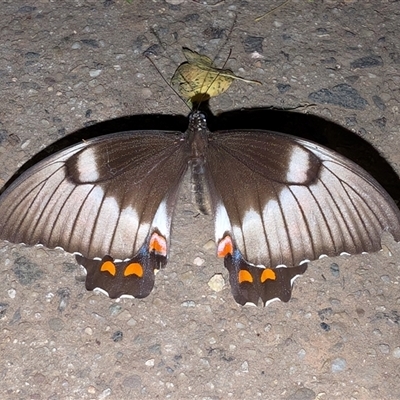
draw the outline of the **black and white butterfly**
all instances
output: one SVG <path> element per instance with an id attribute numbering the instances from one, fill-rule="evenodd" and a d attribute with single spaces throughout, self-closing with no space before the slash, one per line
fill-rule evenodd
<path id="1" fill-rule="evenodd" d="M 275 132 L 251 130 L 209 132 L 204 114 L 196 110 L 189 116 L 189 126 L 185 133 L 162 131 L 130 131 L 107 135 L 76 144 L 38 163 L 18 177 L 0 196 L 0 239 L 31 245 L 41 244 L 50 248 L 60 247 L 76 256 L 77 261 L 87 270 L 86 289 L 100 288 L 112 298 L 128 295 L 140 298 L 148 296 L 154 285 L 154 271 L 165 266 L 168 258 L 172 217 L 180 185 L 187 169 L 191 169 L 194 185 L 199 191 L 198 200 L 208 194 L 215 223 L 215 238 L 218 256 L 222 258 L 229 273 L 233 296 L 239 304 L 269 302 L 275 299 L 290 300 L 293 280 L 306 271 L 307 261 L 317 259 L 323 255 L 333 256 L 345 253 L 353 254 L 380 250 L 382 232 L 387 231 L 400 241 L 400 213 L 394 201 L 374 179 L 356 164 L 333 151 L 307 140 Z"/>

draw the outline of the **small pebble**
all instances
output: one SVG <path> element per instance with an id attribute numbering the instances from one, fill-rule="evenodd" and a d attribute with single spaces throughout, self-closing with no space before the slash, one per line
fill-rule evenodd
<path id="1" fill-rule="evenodd" d="M 152 92 L 149 88 L 144 88 L 141 90 L 141 94 L 144 99 L 148 99 L 152 97 L 153 93 Z"/>
<path id="2" fill-rule="evenodd" d="M 110 314 L 112 316 L 114 316 L 120 313 L 121 311 L 121 307 L 122 309 L 121 305 L 120 305 L 116 303 L 112 304 L 109 308 Z"/>
<path id="3" fill-rule="evenodd" d="M 70 290 L 67 288 L 62 288 L 58 290 L 57 293 L 60 298 L 59 304 L 58 306 L 58 310 L 61 312 L 65 311 L 65 310 L 67 307 L 69 302 Z"/>
<path id="4" fill-rule="evenodd" d="M 317 398 L 319 398 L 313 390 L 306 388 L 301 388 L 297 390 L 296 391 L 296 392 L 291 395 L 286 399 L 288 400 L 313 400 Z"/>
<path id="5" fill-rule="evenodd" d="M 213 291 L 218 292 L 222 291 L 224 289 L 225 285 L 225 280 L 222 274 L 216 274 L 209 280 L 208 285 Z"/>
<path id="6" fill-rule="evenodd" d="M 124 386 L 133 389 L 140 389 L 141 387 L 142 382 L 141 381 L 141 377 L 138 375 L 135 374 L 133 375 L 128 376 L 123 380 L 122 385 Z"/>
<path id="7" fill-rule="evenodd" d="M 212 390 L 214 390 L 215 386 L 212 382 L 208 382 L 206 385 L 207 389 Z"/>
<path id="8" fill-rule="evenodd" d="M 272 326 L 269 322 L 264 328 L 265 333 L 266 332 L 269 332 L 271 330 Z"/>
<path id="9" fill-rule="evenodd" d="M 361 308 L 356 308 L 356 312 L 359 317 L 363 317 L 365 314 L 365 310 Z"/>
<path id="10" fill-rule="evenodd" d="M 197 257 L 193 260 L 193 264 L 197 266 L 202 266 L 204 264 L 205 260 L 203 258 Z"/>
<path id="11" fill-rule="evenodd" d="M 8 308 L 8 304 L 6 303 L 0 303 L 0 318 L 3 318 L 6 314 Z"/>
<path id="12" fill-rule="evenodd" d="M 333 315 L 333 309 L 331 307 L 327 307 L 327 308 L 322 309 L 318 311 L 318 315 L 323 322 L 326 318 L 327 319 Z"/>
<path id="13" fill-rule="evenodd" d="M 104 92 L 105 90 L 104 86 L 103 85 L 99 85 L 95 87 L 94 92 L 96 94 L 100 94 Z"/>
<path id="14" fill-rule="evenodd" d="M 51 330 L 56 331 L 60 331 L 64 329 L 64 325 L 65 325 L 63 321 L 59 318 L 51 318 L 48 323 L 49 326 Z"/>
<path id="15" fill-rule="evenodd" d="M 96 390 L 94 386 L 89 386 L 87 390 L 88 393 L 91 394 L 95 394 L 96 392 Z"/>
<path id="16" fill-rule="evenodd" d="M 338 264 L 334 263 L 333 262 L 330 266 L 330 271 L 333 277 L 334 276 L 336 278 L 340 276 L 340 269 Z"/>
<path id="17" fill-rule="evenodd" d="M 346 360 L 342 358 L 335 358 L 337 359 L 333 360 L 331 367 L 331 371 L 334 373 L 342 372 L 346 367 Z"/>
<path id="18" fill-rule="evenodd" d="M 242 363 L 241 366 L 241 372 L 248 373 L 249 371 L 249 366 L 247 361 L 246 361 Z"/>
<path id="19" fill-rule="evenodd" d="M 207 241 L 203 246 L 203 249 L 207 251 L 211 251 L 210 250 L 214 251 L 216 247 L 215 242 L 212 240 Z"/>
<path id="20" fill-rule="evenodd" d="M 108 397 L 111 393 L 111 389 L 109 388 L 105 389 L 99 396 L 98 399 L 101 400 L 102 400 Z"/>
<path id="21" fill-rule="evenodd" d="M 192 270 L 189 270 L 189 271 L 182 273 L 180 276 L 181 281 L 186 285 L 189 285 L 192 281 L 194 277 L 194 274 Z"/>
<path id="22" fill-rule="evenodd" d="M 182 302 L 181 305 L 183 307 L 195 307 L 196 305 L 197 304 L 193 301 L 187 300 L 189 301 Z"/>
<path id="23" fill-rule="evenodd" d="M 200 362 L 203 366 L 209 367 L 210 363 L 209 362 L 206 358 L 202 358 L 201 357 Z"/>
<path id="24" fill-rule="evenodd" d="M 400 347 L 396 347 L 393 351 L 392 353 L 393 357 L 398 358 L 400 358 Z"/>
<path id="25" fill-rule="evenodd" d="M 390 350 L 390 349 L 389 345 L 385 344 L 379 344 L 378 349 L 379 347 L 380 352 L 383 354 L 389 354 Z"/>
<path id="26" fill-rule="evenodd" d="M 127 325 L 130 326 L 134 326 L 138 323 L 137 322 L 134 318 L 130 318 L 127 322 Z"/>
<path id="27" fill-rule="evenodd" d="M 90 70 L 89 73 L 90 77 L 95 78 L 93 77 L 97 77 L 101 74 L 102 70 L 100 69 L 96 69 L 98 70 Z"/>
<path id="28" fill-rule="evenodd" d="M 324 331 L 329 332 L 331 330 L 331 326 L 328 324 L 324 322 L 323 322 L 321 323 L 320 324 L 321 327 Z"/>
<path id="29" fill-rule="evenodd" d="M 84 332 L 86 333 L 84 334 L 91 335 L 93 334 L 93 332 L 92 328 L 88 327 L 86 328 L 85 328 Z"/>
<path id="30" fill-rule="evenodd" d="M 306 353 L 305 349 L 301 348 L 303 349 L 301 349 L 298 351 L 298 355 L 299 359 L 303 359 L 305 357 Z"/>
<path id="31" fill-rule="evenodd" d="M 122 341 L 123 337 L 123 332 L 121 331 L 117 331 L 115 332 L 114 332 L 111 338 L 114 342 L 118 342 Z"/>

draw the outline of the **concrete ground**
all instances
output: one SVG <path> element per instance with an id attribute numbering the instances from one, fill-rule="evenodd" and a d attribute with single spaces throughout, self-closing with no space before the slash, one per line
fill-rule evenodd
<path id="1" fill-rule="evenodd" d="M 166 269 L 157 274 L 155 288 L 148 298 L 114 300 L 84 289 L 84 276 L 73 257 L 61 251 L 0 243 L 0 347 L 1 399 L 246 399 L 324 400 L 335 399 L 400 399 L 400 379 L 400 246 L 388 236 L 383 238 L 383 252 L 313 261 L 305 275 L 297 280 L 290 303 L 275 302 L 266 308 L 240 307 L 233 300 L 222 261 L 214 256 L 212 217 L 198 215 L 196 208 L 192 205 L 186 181 L 174 220 L 170 258 Z M 227 93 L 210 101 L 214 114 L 245 108 L 252 110 L 260 107 L 293 108 L 303 115 L 311 114 L 327 118 L 348 130 L 336 128 L 338 140 L 347 141 L 345 135 L 361 137 L 373 145 L 395 172 L 400 173 L 399 111 L 400 101 L 400 10 L 398 1 L 316 0 L 290 0 L 277 9 L 284 0 L 248 1 L 132 0 L 20 1 L 4 0 L 1 7 L 0 30 L 0 161 L 0 183 L 5 183 L 22 164 L 51 143 L 83 128 L 115 131 L 142 126 L 170 128 L 181 120 L 159 115 L 188 115 L 188 108 L 169 87 L 143 54 L 146 50 L 167 81 L 184 58 L 180 49 L 185 46 L 213 57 L 221 67 L 232 50 L 228 65 L 236 74 L 263 82 L 262 87 L 236 81 Z M 215 293 L 207 284 L 215 274 L 222 274 L 227 284 L 223 290 Z M 266 113 L 259 125 L 274 130 L 278 122 Z M 245 111 L 240 119 L 242 126 L 251 125 L 252 111 Z M 398 187 L 395 176 L 384 185 L 395 194 Z M 303 122 L 290 126 L 293 133 L 304 130 Z M 355 145 L 345 150 L 356 157 L 361 149 Z M 254 19 L 273 10 L 258 22 Z"/>

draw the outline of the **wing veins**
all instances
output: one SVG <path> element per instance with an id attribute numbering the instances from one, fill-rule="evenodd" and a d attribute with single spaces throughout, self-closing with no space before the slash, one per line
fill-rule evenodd
<path id="1" fill-rule="evenodd" d="M 269 243 L 267 231 L 266 226 L 264 219 L 264 212 L 263 214 L 264 207 L 260 207 L 260 197 L 259 192 L 257 189 L 258 195 L 258 201 L 260 212 L 261 210 L 260 215 L 263 228 L 264 236 L 268 253 L 268 257 L 271 263 L 272 259 L 272 256 L 270 248 L 270 243 Z M 274 187 L 271 182 L 271 186 L 273 189 L 275 193 L 276 191 Z"/>
<path id="2" fill-rule="evenodd" d="M 90 185 L 92 186 L 90 190 L 85 197 L 85 198 L 81 203 L 78 211 L 75 216 L 71 229 L 71 234 L 68 241 L 68 248 L 70 248 L 71 244 L 72 237 L 78 223 L 79 218 L 88 198 L 95 189 L 97 185 Z M 53 225 L 52 231 L 53 231 L 59 218 L 59 217 L 62 213 L 62 211 L 67 204 L 68 199 L 70 198 L 79 187 L 84 186 L 81 184 L 76 186 L 75 186 L 68 196 L 60 210 L 60 211 Z M 87 250 L 87 254 L 90 254 L 90 250 L 91 242 L 89 243 L 89 247 Z M 85 253 L 84 256 L 86 256 Z"/>
<path id="3" fill-rule="evenodd" d="M 306 218 L 305 217 L 304 211 L 299 200 L 296 196 L 294 192 L 292 190 L 291 185 L 287 185 L 288 189 L 297 205 L 300 212 L 301 217 L 309 237 L 312 250 L 312 252 L 315 258 L 315 254 L 316 252 L 315 249 L 314 242 L 310 227 L 308 222 Z M 303 246 L 304 255 L 307 259 L 306 253 L 304 248 Z M 293 251 L 292 254 L 292 259 L 294 259 L 293 255 Z M 320 208 L 318 203 L 317 202 L 318 208 Z"/>
<path id="4" fill-rule="evenodd" d="M 43 179 L 38 182 L 34 187 L 34 188 L 30 190 L 28 194 L 23 197 L 13 209 L 13 211 L 9 213 L 10 218 L 13 214 L 14 214 L 15 210 L 19 207 L 24 200 L 29 199 L 29 195 L 32 191 L 33 190 L 39 187 L 41 187 L 40 188 L 34 197 L 33 201 L 29 201 L 31 207 L 31 205 L 37 200 L 41 193 L 43 188 L 50 177 L 54 176 L 62 167 L 62 166 L 59 168 L 51 174 L 49 178 Z M 29 214 L 31 210 L 31 208 L 30 207 L 25 210 L 24 217 L 19 219 L 21 220 L 20 221 L 17 228 L 14 228 L 14 232 L 19 232 L 25 220 Z M 29 243 L 33 235 L 34 231 L 29 235 L 28 241 L 27 239 L 26 242 Z M 9 217 L 6 222 L 4 225 L 9 221 Z"/>
<path id="5" fill-rule="evenodd" d="M 357 249 L 357 245 L 356 245 L 354 236 L 351 231 L 350 227 L 346 220 L 345 216 L 342 211 L 340 207 L 336 201 L 332 193 L 328 188 L 324 181 L 320 178 L 317 180 L 319 180 L 329 194 L 331 199 L 335 205 L 336 209 L 340 216 L 343 224 L 344 224 L 351 238 L 353 247 Z M 341 225 L 336 217 L 336 213 L 334 213 L 337 224 L 340 228 Z M 345 237 L 342 235 L 342 242 L 344 246 L 346 241 Z M 328 170 L 327 171 L 331 172 L 328 168 L 324 167 Z M 341 234 L 342 232 L 342 229 L 340 229 Z M 335 177 L 337 176 L 333 174 Z"/>
<path id="6" fill-rule="evenodd" d="M 364 221 L 360 213 L 356 204 L 349 193 L 349 189 L 352 189 L 350 185 L 336 174 L 328 168 L 326 167 L 329 172 L 337 179 L 347 196 L 347 200 L 351 203 L 358 217 L 359 222 L 362 226 L 370 241 L 372 243 L 374 242 L 370 234 L 369 230 Z M 351 190 L 369 211 L 370 210 L 375 217 L 376 217 L 375 213 L 368 205 L 356 190 Z M 359 229 L 357 223 L 357 232 L 361 233 Z M 375 227 L 375 224 L 372 225 Z"/>

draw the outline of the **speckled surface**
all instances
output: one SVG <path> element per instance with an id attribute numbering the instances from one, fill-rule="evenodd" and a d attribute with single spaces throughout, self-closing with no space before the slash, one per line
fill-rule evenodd
<path id="1" fill-rule="evenodd" d="M 292 300 L 287 304 L 275 302 L 266 308 L 240 307 L 233 300 L 228 285 L 220 292 L 211 291 L 207 283 L 216 274 L 228 275 L 214 253 L 212 218 L 198 215 L 184 186 L 175 218 L 170 259 L 166 269 L 157 274 L 155 289 L 147 299 L 118 301 L 84 290 L 84 278 L 73 257 L 62 252 L 0 243 L 0 312 L 1 336 L 0 377 L 3 399 L 230 399 L 400 399 L 399 369 L 400 365 L 400 246 L 385 236 L 383 251 L 376 254 L 324 259 L 313 263 L 305 275 L 296 281 Z M 228 92 L 210 103 L 214 112 L 267 106 L 290 107 L 314 103 L 302 111 L 324 116 L 352 130 L 374 145 L 399 174 L 400 170 L 399 117 L 400 56 L 399 3 L 395 1 L 301 1 L 292 0 L 257 23 L 254 19 L 281 3 L 274 1 L 225 1 L 213 7 L 193 1 L 75 1 L 53 2 L 42 0 L 28 2 L 2 1 L 0 71 L 0 181 L 4 184 L 23 163 L 52 142 L 85 126 L 129 115 L 150 114 L 188 114 L 188 110 L 142 54 L 150 48 L 154 62 L 167 80 L 182 60 L 182 45 L 216 58 L 221 66 L 232 48 L 228 66 L 237 74 L 264 82 L 260 87 L 236 82 Z"/>

